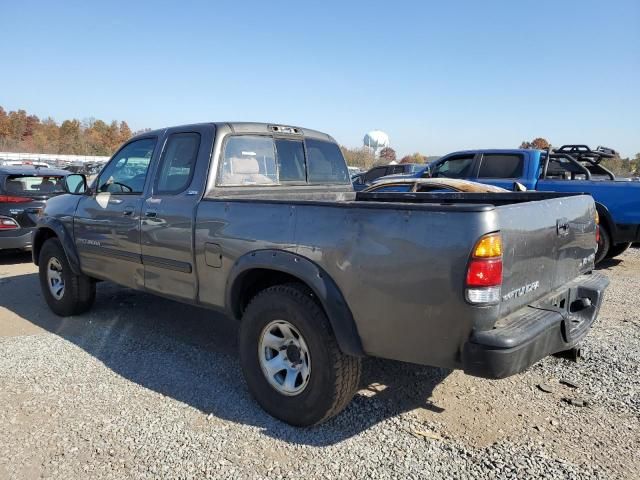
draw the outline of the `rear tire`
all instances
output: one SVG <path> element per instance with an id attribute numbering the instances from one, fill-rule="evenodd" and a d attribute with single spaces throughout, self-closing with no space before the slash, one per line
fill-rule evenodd
<path id="1" fill-rule="evenodd" d="M 56 314 L 63 317 L 80 314 L 90 309 L 94 302 L 96 291 L 95 281 L 86 275 L 76 274 L 72 271 L 61 243 L 57 238 L 49 238 L 41 248 L 39 259 L 39 275 L 42 293 L 50 309 Z"/>
<path id="2" fill-rule="evenodd" d="M 359 385 L 361 369 L 360 359 L 341 353 L 326 315 L 309 290 L 300 284 L 285 284 L 270 287 L 257 294 L 251 301 L 243 314 L 239 338 L 239 347 L 241 364 L 250 392 L 265 411 L 278 419 L 295 426 L 311 426 L 325 421 L 339 413 L 351 400 Z M 287 377 L 293 367 L 300 366 L 300 358 L 306 359 L 306 365 L 301 365 L 307 375 L 297 377 L 286 391 Z M 289 342 L 284 334 L 280 344 L 279 323 L 294 333 Z M 278 365 L 268 373 L 269 368 L 267 357 L 281 361 L 283 366 Z M 276 347 L 265 346 L 267 337 L 276 342 Z M 272 331 L 278 335 L 269 335 Z"/>
<path id="3" fill-rule="evenodd" d="M 606 258 L 611 247 L 611 238 L 609 233 L 606 227 L 600 225 L 600 241 L 598 242 L 596 255 L 595 260 L 596 265 Z"/>
<path id="4" fill-rule="evenodd" d="M 631 243 L 618 243 L 620 244 L 613 245 L 610 247 L 608 252 L 606 258 L 613 258 L 618 256 L 625 252 L 631 245 Z"/>

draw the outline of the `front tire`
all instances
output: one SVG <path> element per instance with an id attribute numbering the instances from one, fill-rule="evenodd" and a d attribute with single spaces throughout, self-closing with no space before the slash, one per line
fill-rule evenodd
<path id="1" fill-rule="evenodd" d="M 50 309 L 56 314 L 63 317 L 80 314 L 90 309 L 95 299 L 96 289 L 94 280 L 82 274 L 78 275 L 72 271 L 61 243 L 57 238 L 51 238 L 46 241 L 41 249 L 39 259 L 39 278 L 43 295 Z"/>
<path id="2" fill-rule="evenodd" d="M 338 414 L 351 400 L 359 385 L 361 366 L 360 359 L 341 352 L 324 311 L 305 287 L 298 284 L 285 284 L 268 288 L 257 294 L 251 301 L 243 314 L 239 338 L 239 347 L 241 364 L 250 392 L 265 411 L 278 419 L 295 426 L 309 426 L 321 423 Z"/>
<path id="3" fill-rule="evenodd" d="M 600 239 L 598 243 L 597 248 L 595 260 L 595 264 L 598 264 L 606 258 L 611 247 L 611 237 L 606 227 L 600 226 Z"/>

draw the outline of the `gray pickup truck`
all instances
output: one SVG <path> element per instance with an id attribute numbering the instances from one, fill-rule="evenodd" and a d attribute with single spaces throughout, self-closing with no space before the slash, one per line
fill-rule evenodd
<path id="1" fill-rule="evenodd" d="M 76 315 L 90 308 L 96 295 L 95 282 L 102 280 L 224 312 L 240 321 L 239 348 L 241 365 L 250 391 L 268 413 L 289 423 L 304 426 L 322 422 L 345 408 L 358 388 L 362 356 L 372 356 L 455 369 L 480 377 L 501 378 L 522 371 L 548 354 L 572 351 L 587 333 L 599 310 L 608 279 L 592 272 L 596 247 L 597 215 L 591 196 L 537 192 L 511 193 L 354 193 L 342 152 L 329 135 L 303 128 L 253 123 L 208 123 L 164 129 L 137 135 L 120 148 L 89 187 L 81 174 L 66 177 L 67 194 L 51 198 L 39 220 L 33 241 L 33 259 L 39 267 L 41 287 L 49 307 L 60 316 Z"/>

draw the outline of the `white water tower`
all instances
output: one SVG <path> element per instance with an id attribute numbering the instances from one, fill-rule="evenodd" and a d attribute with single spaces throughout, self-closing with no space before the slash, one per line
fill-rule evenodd
<path id="1" fill-rule="evenodd" d="M 389 136 L 384 132 L 380 130 L 373 130 L 364 135 L 363 142 L 364 146 L 369 148 L 373 151 L 375 156 L 378 157 L 381 150 L 389 146 Z"/>

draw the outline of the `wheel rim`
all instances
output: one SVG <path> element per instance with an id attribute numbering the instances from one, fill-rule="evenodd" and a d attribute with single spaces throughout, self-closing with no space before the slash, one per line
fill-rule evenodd
<path id="1" fill-rule="evenodd" d="M 291 396 L 300 394 L 306 387 L 309 382 L 311 367 L 311 360 L 308 347 L 300 332 L 289 322 L 282 320 L 275 320 L 268 324 L 262 331 L 258 348 L 259 362 L 264 375 L 270 385 L 280 393 Z"/>
<path id="2" fill-rule="evenodd" d="M 62 273 L 62 266 L 60 261 L 56 257 L 51 257 L 48 262 L 47 267 L 47 281 L 50 292 L 55 299 L 59 300 L 63 297 L 65 289 L 64 280 Z"/>

